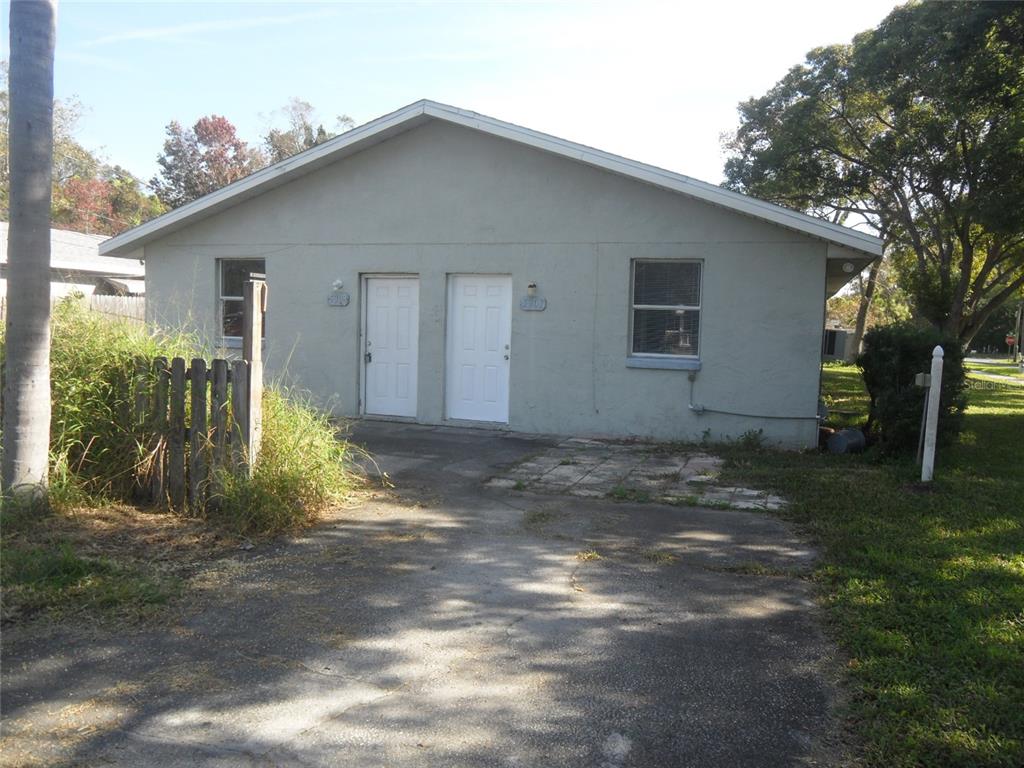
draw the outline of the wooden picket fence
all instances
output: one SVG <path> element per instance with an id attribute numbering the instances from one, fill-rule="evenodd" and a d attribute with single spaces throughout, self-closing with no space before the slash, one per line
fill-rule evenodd
<path id="1" fill-rule="evenodd" d="M 243 317 L 242 360 L 213 359 L 209 365 L 201 358 L 192 359 L 190 365 L 181 357 L 137 362 L 135 374 L 134 416 L 136 426 L 154 437 L 150 456 L 149 495 L 152 502 L 177 510 L 202 511 L 218 500 L 218 480 L 225 471 L 251 473 L 257 460 L 262 434 L 263 365 L 262 360 L 262 314 L 266 309 L 267 294 L 265 281 L 250 280 L 243 283 Z"/>
<path id="2" fill-rule="evenodd" d="M 256 455 L 260 433 L 262 384 L 259 366 L 245 360 L 192 359 L 189 365 L 185 359 L 159 357 L 152 361 L 137 360 L 134 381 L 133 418 L 136 429 L 152 438 L 145 480 L 149 487 L 139 490 L 155 504 L 179 511 L 201 511 L 216 503 L 218 478 L 225 472 L 251 472 Z"/>

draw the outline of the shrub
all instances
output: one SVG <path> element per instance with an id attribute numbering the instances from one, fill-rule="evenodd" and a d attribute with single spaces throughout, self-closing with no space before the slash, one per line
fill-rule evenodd
<path id="1" fill-rule="evenodd" d="M 209 514 L 214 521 L 236 532 L 244 534 L 264 534 L 294 529 L 312 521 L 326 508 L 340 501 L 352 486 L 349 444 L 337 437 L 336 430 L 327 417 L 293 392 L 287 395 L 280 390 L 266 389 L 263 400 L 263 435 L 260 456 L 251 477 L 222 473 L 218 479 L 219 491 Z"/>
<path id="2" fill-rule="evenodd" d="M 864 351 L 857 359 L 870 399 L 868 429 L 879 441 L 886 453 L 907 453 L 915 451 L 918 441 L 926 389 L 914 385 L 915 374 L 930 371 L 933 350 L 938 344 L 943 348 L 944 358 L 937 439 L 942 443 L 949 443 L 960 433 L 966 401 L 966 378 L 963 363 L 963 352 L 958 341 L 944 337 L 934 329 L 917 327 L 908 323 L 898 323 L 873 329 L 864 335 Z"/>

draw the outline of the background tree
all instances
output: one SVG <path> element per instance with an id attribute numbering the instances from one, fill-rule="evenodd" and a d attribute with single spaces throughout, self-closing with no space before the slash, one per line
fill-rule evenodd
<path id="1" fill-rule="evenodd" d="M 222 116 L 212 115 L 199 119 L 190 130 L 175 121 L 169 124 L 163 152 L 158 158 L 161 173 L 150 182 L 162 203 L 174 208 L 178 207 L 240 179 L 264 166 L 265 160 L 260 152 L 252 149 L 238 137 L 234 125 Z"/>
<path id="2" fill-rule="evenodd" d="M 287 105 L 275 113 L 283 117 L 287 125 L 284 129 L 271 128 L 263 138 L 268 162 L 275 163 L 320 144 L 336 135 L 354 127 L 354 121 L 346 115 L 339 116 L 336 121 L 337 132 L 329 132 L 322 123 L 318 124 L 315 110 L 310 103 L 294 97 L 289 100 Z"/>
<path id="3" fill-rule="evenodd" d="M 857 276 L 847 289 L 827 301 L 827 318 L 846 328 L 855 329 L 861 322 L 861 333 L 874 327 L 909 319 L 911 315 L 906 295 L 899 285 L 891 265 L 887 261 L 877 263 L 873 281 L 870 271 L 866 270 Z M 856 356 L 855 345 L 851 344 L 846 356 L 851 360 Z M 871 295 L 865 299 L 869 286 L 873 288 Z"/>
<path id="4" fill-rule="evenodd" d="M 110 199 L 110 186 L 105 180 L 95 177 L 85 178 L 74 176 L 61 185 L 54 185 L 53 193 L 51 221 L 55 228 L 64 229 L 91 234 L 106 233 L 113 219 L 113 211 Z"/>
<path id="5" fill-rule="evenodd" d="M 154 195 L 146 192 L 138 179 L 121 167 L 109 165 L 79 143 L 76 135 L 83 108 L 76 99 L 54 100 L 53 109 L 54 120 L 51 217 L 54 227 L 89 233 L 113 235 L 144 222 L 166 210 Z M 8 162 L 9 106 L 7 61 L 0 63 L 0 220 L 8 220 L 9 167 Z"/>
<path id="6" fill-rule="evenodd" d="M 113 235 L 138 225 L 164 212 L 166 208 L 155 195 L 145 192 L 140 181 L 120 166 L 110 166 L 103 164 L 95 176 L 84 178 L 76 175 L 60 185 L 54 184 L 52 212 L 53 225 L 58 228 L 87 233 Z"/>
<path id="7" fill-rule="evenodd" d="M 32 498 L 45 492 L 48 476 L 49 429 L 51 413 L 49 351 L 50 288 L 49 283 L 50 247 L 49 225 L 53 139 L 53 76 L 56 0 L 38 0 L 34 2 L 12 2 L 10 9 L 10 77 L 9 128 L 10 218 L 8 252 L 8 306 L 5 341 L 5 371 L 2 443 L 2 483 L 4 492 Z"/>
<path id="8" fill-rule="evenodd" d="M 75 134 L 83 109 L 81 104 L 75 99 L 53 101 L 53 158 L 52 179 L 55 187 L 60 187 L 73 178 L 92 178 L 100 168 L 101 162 L 75 140 Z M 8 91 L 9 67 L 5 61 L 0 63 L 0 145 L 3 154 L 0 160 L 0 218 L 8 219 L 8 200 L 10 177 L 8 161 L 9 111 L 9 95 Z"/>
<path id="9" fill-rule="evenodd" d="M 967 345 L 992 313 L 1005 303 L 1024 283 L 1024 141 L 1024 3 L 947 2 L 910 4 L 895 9 L 877 28 L 857 36 L 852 44 L 815 49 L 764 96 L 740 104 L 740 126 L 729 146 L 732 153 L 726 164 L 727 186 L 785 205 L 871 227 L 881 235 L 916 315 Z"/>
<path id="10" fill-rule="evenodd" d="M 1024 300 L 1024 296 L 1010 300 L 991 315 L 972 341 L 972 348 L 1001 354 L 1006 353 L 1008 348 L 1005 341 L 1007 334 L 1014 333 L 1016 329 L 1018 310 Z"/>
<path id="11" fill-rule="evenodd" d="M 141 181 L 127 170 L 117 165 L 111 166 L 105 165 L 102 171 L 102 177 L 108 184 L 112 221 L 110 234 L 114 234 L 139 225 L 165 212 L 168 208 L 160 202 L 157 196 L 146 191 Z"/>

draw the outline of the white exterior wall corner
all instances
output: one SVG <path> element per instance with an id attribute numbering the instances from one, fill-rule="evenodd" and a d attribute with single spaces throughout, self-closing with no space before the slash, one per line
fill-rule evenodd
<path id="1" fill-rule="evenodd" d="M 447 275 L 466 272 L 512 274 L 513 284 L 510 429 L 521 431 L 681 439 L 736 437 L 751 429 L 763 429 L 767 440 L 796 448 L 815 444 L 817 431 L 813 420 L 756 419 L 690 411 L 687 371 L 628 369 L 631 258 L 690 258 L 704 261 L 701 327 L 701 368 L 694 383 L 694 399 L 707 408 L 757 414 L 813 417 L 817 406 L 827 246 L 826 242 L 732 211 L 519 144 L 450 124 L 430 122 L 145 245 L 148 317 L 158 323 L 192 327 L 211 340 L 216 338 L 216 259 L 265 257 L 269 285 L 267 375 L 297 383 L 343 416 L 359 414 L 361 274 L 416 273 L 420 279 L 418 421 L 443 424 Z M 526 313 L 517 308 L 529 282 L 536 282 L 548 309 Z M 328 307 L 327 297 L 337 279 L 354 298 L 349 307 Z"/>

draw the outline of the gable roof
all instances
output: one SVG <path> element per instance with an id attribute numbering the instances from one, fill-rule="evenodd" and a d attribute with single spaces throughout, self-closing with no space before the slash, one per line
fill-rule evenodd
<path id="1" fill-rule="evenodd" d="M 114 256 L 125 255 L 145 244 L 336 161 L 432 120 L 440 120 L 513 141 L 776 224 L 873 257 L 882 255 L 882 241 L 876 237 L 689 177 L 469 111 L 427 100 L 421 100 L 344 133 L 310 149 L 270 166 L 100 244 L 100 253 Z"/>

